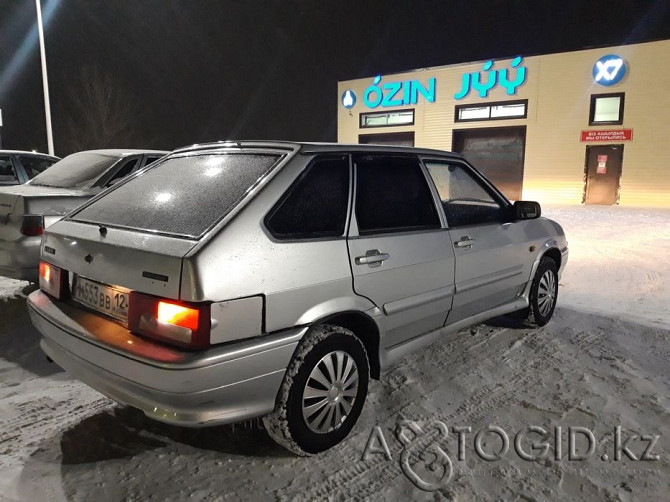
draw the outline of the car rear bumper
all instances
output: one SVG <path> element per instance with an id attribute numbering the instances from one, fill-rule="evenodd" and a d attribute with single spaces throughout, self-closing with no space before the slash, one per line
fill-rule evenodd
<path id="1" fill-rule="evenodd" d="M 27 237 L 14 241 L 0 240 L 0 275 L 14 279 L 21 280 L 25 280 L 36 283 L 38 282 L 38 269 L 39 265 L 41 237 Z"/>
<path id="2" fill-rule="evenodd" d="M 203 351 L 187 352 L 137 337 L 120 325 L 51 298 L 38 289 L 28 297 L 28 305 L 32 322 L 42 334 L 41 347 L 46 354 L 64 369 L 96 390 L 118 402 L 138 408 L 151 418 L 168 423 L 185 426 L 199 426 L 225 424 L 265 415 L 272 411 L 287 367 L 298 343 L 307 328 L 296 328 L 279 333 L 228 344 Z"/>

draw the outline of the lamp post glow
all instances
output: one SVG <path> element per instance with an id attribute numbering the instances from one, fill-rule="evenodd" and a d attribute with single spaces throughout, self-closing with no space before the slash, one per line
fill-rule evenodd
<path id="1" fill-rule="evenodd" d="M 42 20 L 40 0 L 35 0 L 37 12 L 38 29 L 40 48 L 41 61 L 45 107 L 46 127 L 47 131 L 48 153 L 54 155 L 53 137 L 52 133 L 51 120 L 50 104 L 48 84 L 46 61 L 44 38 Z"/>

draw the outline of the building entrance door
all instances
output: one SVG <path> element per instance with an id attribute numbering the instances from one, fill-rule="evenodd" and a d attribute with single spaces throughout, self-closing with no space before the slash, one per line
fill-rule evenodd
<path id="1" fill-rule="evenodd" d="M 586 177 L 585 200 L 585 204 L 604 205 L 612 205 L 616 204 L 622 168 L 623 152 L 623 145 L 598 145 L 598 146 L 586 146 Z"/>
<path id="2" fill-rule="evenodd" d="M 481 128 L 473 129 L 461 129 L 453 131 L 453 151 L 460 153 L 500 189 L 507 198 L 514 201 L 521 200 L 523 179 L 526 126 Z"/>

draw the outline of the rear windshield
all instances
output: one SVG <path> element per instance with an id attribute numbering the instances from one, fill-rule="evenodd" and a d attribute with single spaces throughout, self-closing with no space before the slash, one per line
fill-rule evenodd
<path id="1" fill-rule="evenodd" d="M 230 212 L 245 195 L 278 161 L 279 155 L 232 153 L 177 157 L 165 161 L 112 190 L 72 216 L 74 220 L 106 225 L 153 231 L 167 234 L 192 238 L 200 237 L 212 226 Z"/>
<path id="2" fill-rule="evenodd" d="M 34 177 L 30 183 L 31 185 L 48 186 L 62 188 L 90 188 L 99 177 L 108 169 L 122 157 L 120 156 L 89 152 L 80 152 L 68 156 L 53 165 L 48 169 Z"/>

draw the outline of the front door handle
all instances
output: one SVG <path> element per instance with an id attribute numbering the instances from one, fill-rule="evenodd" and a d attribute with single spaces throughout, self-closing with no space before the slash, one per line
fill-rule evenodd
<path id="1" fill-rule="evenodd" d="M 475 240 L 468 236 L 462 236 L 459 240 L 454 242 L 455 247 L 462 248 L 472 247 L 474 241 Z"/>
<path id="2" fill-rule="evenodd" d="M 381 266 L 382 262 L 390 258 L 390 254 L 381 252 L 377 249 L 366 251 L 366 255 L 356 257 L 354 262 L 358 265 L 362 265 L 366 264 L 372 267 L 376 267 Z"/>

